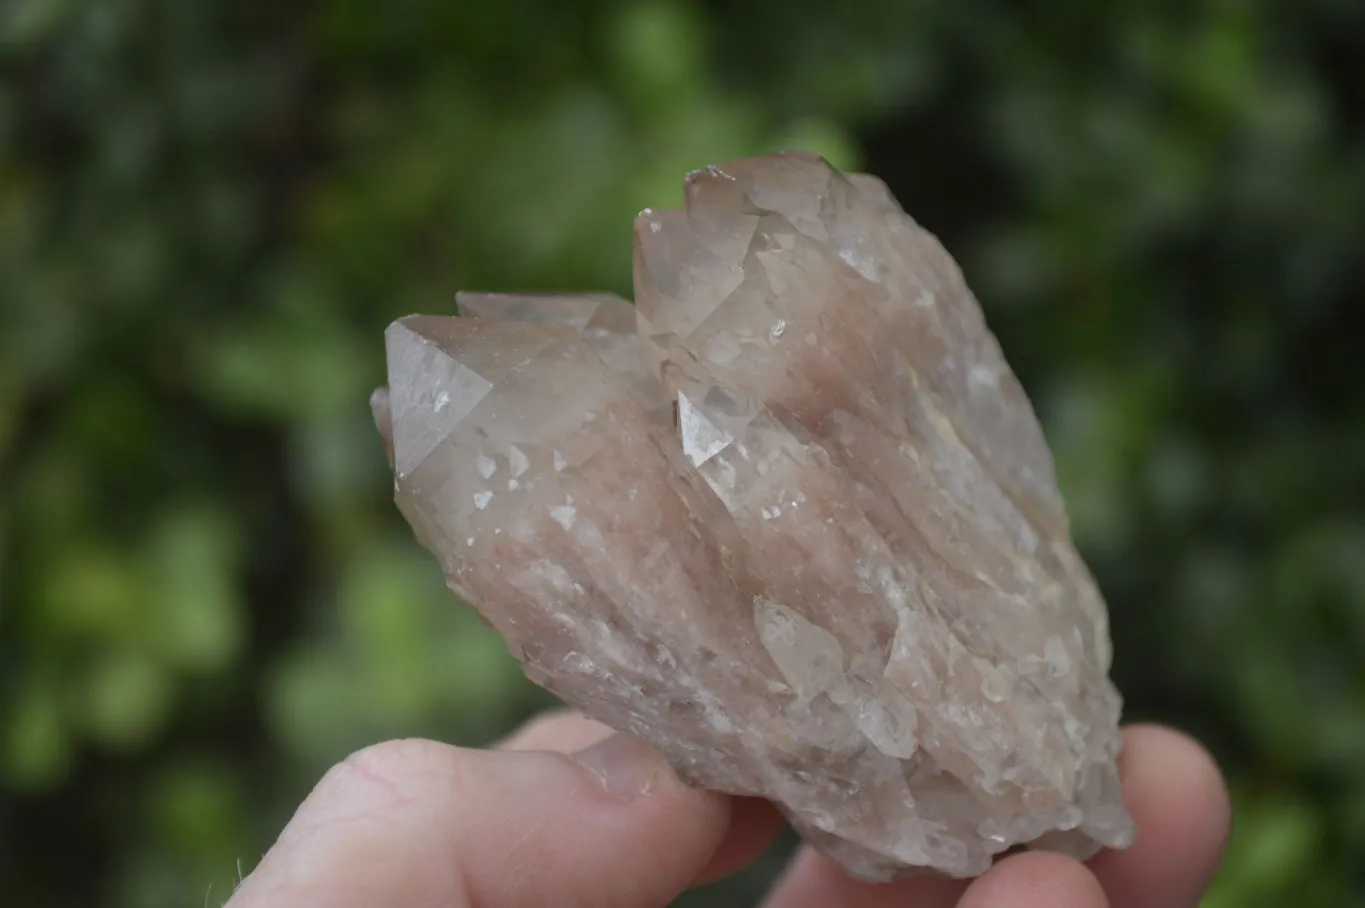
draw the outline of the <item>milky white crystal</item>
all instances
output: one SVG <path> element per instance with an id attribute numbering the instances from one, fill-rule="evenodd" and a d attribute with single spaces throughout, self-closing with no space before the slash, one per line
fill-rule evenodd
<path id="1" fill-rule="evenodd" d="M 460 295 L 461 317 L 408 316 L 388 328 L 389 385 L 371 400 L 394 467 L 397 503 L 420 539 L 439 559 L 450 586 L 504 636 L 530 678 L 594 717 L 658 746 L 685 778 L 712 789 L 773 799 L 807 839 L 862 879 L 885 880 L 920 867 L 970 877 L 1016 844 L 1086 856 L 1133 839 L 1117 776 L 1119 696 L 1107 677 L 1111 655 L 1105 604 L 1072 544 L 1049 453 L 1034 415 L 952 258 L 870 175 L 842 175 L 815 156 L 788 152 L 705 169 L 687 178 L 685 211 L 644 211 L 635 229 L 635 306 L 612 295 L 550 296 Z"/>

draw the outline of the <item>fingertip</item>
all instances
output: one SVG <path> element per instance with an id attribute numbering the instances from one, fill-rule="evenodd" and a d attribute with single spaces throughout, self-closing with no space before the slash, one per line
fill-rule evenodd
<path id="1" fill-rule="evenodd" d="M 985 874 L 971 882 L 958 904 L 958 908 L 1107 908 L 1108 902 L 1104 889 L 1091 871 L 1075 860 L 1060 854 L 1039 851 L 1017 854 L 1000 861 Z"/>
<path id="2" fill-rule="evenodd" d="M 1125 749 L 1120 762 L 1125 801 L 1138 827 L 1136 843 L 1126 851 L 1104 851 L 1090 863 L 1115 908 L 1150 908 L 1173 905 L 1195 905 L 1212 878 L 1226 848 L 1230 827 L 1230 798 L 1223 776 L 1212 756 L 1197 741 L 1182 732 L 1160 725 L 1137 725 L 1125 730 Z"/>
<path id="3" fill-rule="evenodd" d="M 781 826 L 781 816 L 771 803 L 758 798 L 729 798 L 719 795 L 705 795 L 709 799 L 724 803 L 730 810 L 728 831 L 707 865 L 697 877 L 693 885 L 704 885 L 734 873 L 753 861 L 771 844 Z M 593 762 L 584 753 L 611 749 L 624 738 L 614 734 L 611 728 L 570 709 L 557 709 L 534 717 L 496 745 L 496 749 L 506 751 L 546 751 L 573 755 L 578 762 Z"/>
<path id="4" fill-rule="evenodd" d="M 1191 832 L 1220 853 L 1225 847 L 1230 830 L 1231 800 L 1223 773 L 1212 755 L 1194 738 L 1173 728 L 1157 725 L 1137 725 L 1127 730 L 1126 737 L 1127 752 L 1139 761 L 1148 779 L 1166 779 L 1166 799 L 1172 803 L 1186 803 L 1197 809 L 1188 810 Z"/>

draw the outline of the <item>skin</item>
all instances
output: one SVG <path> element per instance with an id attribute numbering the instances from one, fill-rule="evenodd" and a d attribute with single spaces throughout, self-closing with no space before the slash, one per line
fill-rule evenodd
<path id="1" fill-rule="evenodd" d="M 492 750 L 465 749 L 425 740 L 391 741 L 364 749 L 332 768 L 306 799 L 270 851 L 228 902 L 229 908 L 541 908 L 647 908 L 667 905 L 678 893 L 745 867 L 769 845 L 781 824 L 777 812 L 765 802 L 690 789 L 680 782 L 657 752 L 573 713 L 559 712 L 536 719 Z M 761 908 L 1106 908 L 1195 908 L 1221 860 L 1229 829 L 1229 800 L 1220 772 L 1203 747 L 1179 732 L 1153 725 L 1127 728 L 1122 768 L 1126 801 L 1138 822 L 1138 843 L 1124 852 L 1104 852 L 1086 865 L 1056 854 L 1024 853 L 1009 857 L 972 882 L 919 877 L 877 886 L 854 882 L 809 847 L 800 850 Z"/>

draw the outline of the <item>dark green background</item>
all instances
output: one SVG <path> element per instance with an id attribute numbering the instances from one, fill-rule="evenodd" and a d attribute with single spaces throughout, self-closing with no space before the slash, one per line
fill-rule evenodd
<path id="1" fill-rule="evenodd" d="M 686 170 L 729 157 L 796 145 L 884 176 L 909 209 L 957 254 L 1046 423 L 1079 541 L 1113 606 L 1118 678 L 1135 716 L 1191 728 L 1213 747 L 1231 777 L 1238 813 L 1232 850 L 1208 906 L 1347 905 L 1365 898 L 1365 384 L 1359 376 L 1365 345 L 1365 6 L 1358 0 L 990 3 L 983 0 L 658 0 L 642 3 L 541 0 L 3 0 L 0 4 L 0 905 L 153 908 L 221 903 L 319 773 L 356 746 L 400 733 L 483 743 L 541 704 L 494 637 L 445 595 L 433 561 L 415 547 L 393 509 L 365 398 L 382 377 L 382 326 L 401 313 L 451 311 L 456 288 L 629 289 L 629 226 L 638 208 L 675 202 Z M 743 904 L 754 880 L 708 904 Z"/>

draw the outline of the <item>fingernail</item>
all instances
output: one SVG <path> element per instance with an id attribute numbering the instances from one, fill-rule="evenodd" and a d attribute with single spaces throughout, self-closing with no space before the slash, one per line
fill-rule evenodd
<path id="1" fill-rule="evenodd" d="M 659 753 L 644 743 L 625 734 L 617 733 L 573 755 L 572 758 L 599 778 L 610 795 L 625 801 L 649 794 L 658 783 L 662 772 L 667 772 L 666 762 Z"/>

